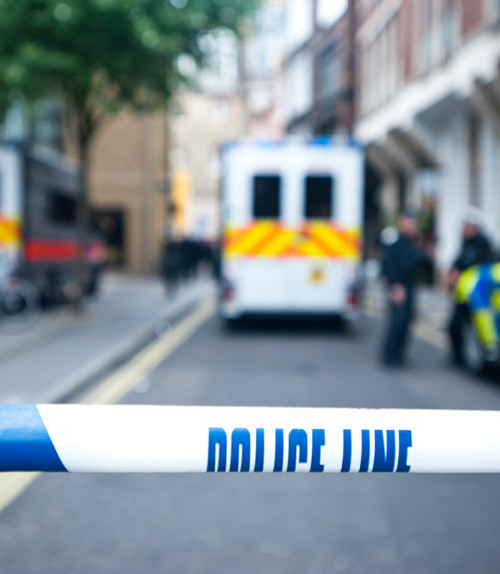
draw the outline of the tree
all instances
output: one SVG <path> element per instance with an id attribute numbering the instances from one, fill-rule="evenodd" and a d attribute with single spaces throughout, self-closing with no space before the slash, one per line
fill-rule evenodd
<path id="1" fill-rule="evenodd" d="M 31 103 L 47 95 L 60 97 L 74 119 L 81 175 L 78 220 L 80 243 L 80 292 L 83 266 L 82 256 L 88 217 L 88 173 L 90 145 L 104 118 L 127 106 L 139 111 L 147 111 L 166 104 L 183 78 L 176 66 L 179 55 L 188 54 L 201 63 L 203 56 L 198 40 L 203 33 L 223 26 L 237 31 L 241 17 L 253 9 L 258 0 L 0 0 L 0 106 L 8 100 L 7 95 L 13 90 L 20 92 Z"/>

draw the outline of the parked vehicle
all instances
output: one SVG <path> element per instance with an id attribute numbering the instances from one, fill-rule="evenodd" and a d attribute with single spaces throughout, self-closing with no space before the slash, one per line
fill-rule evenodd
<path id="1" fill-rule="evenodd" d="M 51 301 L 71 298 L 75 292 L 78 249 L 76 217 L 78 186 L 78 167 L 67 158 L 45 150 L 33 149 L 29 150 L 21 146 L 2 144 L 0 148 L 0 283 L 5 291 L 13 279 L 24 279 L 34 285 L 44 300 Z M 89 239 L 85 247 L 84 287 L 87 294 L 94 293 L 97 288 L 104 257 L 104 247 L 101 241 L 89 231 Z"/>
<path id="2" fill-rule="evenodd" d="M 473 266 L 464 271 L 458 280 L 454 296 L 459 307 L 460 319 L 460 335 L 459 340 L 461 357 L 466 368 L 472 373 L 482 373 L 489 365 L 500 366 L 500 262 L 492 262 Z"/>
<path id="3" fill-rule="evenodd" d="M 352 143 L 336 143 L 326 137 L 308 142 L 287 141 L 268 143 L 243 141 L 227 144 L 222 151 L 222 215 L 221 288 L 220 315 L 229 321 L 251 314 L 335 315 L 345 319 L 355 318 L 359 312 L 359 303 L 362 220 L 363 154 L 359 146 Z"/>

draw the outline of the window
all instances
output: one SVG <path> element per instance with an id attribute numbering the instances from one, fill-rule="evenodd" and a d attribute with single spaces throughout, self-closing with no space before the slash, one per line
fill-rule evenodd
<path id="1" fill-rule="evenodd" d="M 455 50 L 457 46 L 459 38 L 459 30 L 458 9 L 455 0 L 444 0 L 441 19 L 442 31 L 441 30 L 442 38 L 442 53 L 445 58 L 449 58 Z"/>
<path id="2" fill-rule="evenodd" d="M 224 125 L 228 122 L 229 118 L 229 105 L 227 100 L 221 98 L 217 98 L 212 101 L 211 106 L 210 115 L 211 121 L 213 125 Z"/>
<path id="3" fill-rule="evenodd" d="M 76 222 L 76 201 L 74 198 L 57 191 L 51 191 L 48 195 L 48 217 L 51 222 L 64 225 L 74 225 Z"/>
<path id="4" fill-rule="evenodd" d="M 92 220 L 93 228 L 104 241 L 106 246 L 106 259 L 107 263 L 118 266 L 125 264 L 126 260 L 125 242 L 126 226 L 125 214 L 123 210 L 99 209 L 92 212 Z"/>
<path id="5" fill-rule="evenodd" d="M 331 218 L 333 215 L 333 200 L 334 182 L 332 176 L 307 176 L 305 180 L 305 218 Z"/>
<path id="6" fill-rule="evenodd" d="M 313 13 L 311 0 L 288 0 L 286 7 L 285 35 L 288 53 L 290 53 L 303 44 L 310 38 L 314 30 Z"/>
<path id="7" fill-rule="evenodd" d="M 433 33 L 433 9 L 430 0 L 423 0 L 421 4 L 419 4 L 421 12 L 420 29 L 421 36 L 420 57 L 420 70 L 423 72 L 427 72 L 432 63 Z"/>
<path id="8" fill-rule="evenodd" d="M 314 61 L 310 51 L 301 51 L 291 60 L 285 68 L 284 74 L 285 88 L 285 100 L 284 104 L 286 121 L 290 122 L 308 112 L 314 104 Z"/>
<path id="9" fill-rule="evenodd" d="M 278 175 L 258 175 L 253 178 L 253 218 L 265 218 L 267 219 L 280 217 L 281 190 L 281 177 Z"/>
<path id="10" fill-rule="evenodd" d="M 317 2 L 316 15 L 318 24 L 322 27 L 328 28 L 334 25 L 343 15 L 347 10 L 348 4 L 347 0 L 337 0 L 336 2 L 332 2 L 332 0 L 320 0 Z"/>
<path id="11" fill-rule="evenodd" d="M 220 153 L 218 145 L 217 147 L 213 148 L 210 152 L 208 163 L 208 173 L 214 178 L 219 178 L 221 172 L 220 157 Z"/>
<path id="12" fill-rule="evenodd" d="M 470 114 L 468 123 L 469 151 L 469 202 L 471 206 L 481 207 L 481 180 L 483 157 L 482 159 L 481 130 L 482 127 L 480 118 L 474 114 Z"/>
<path id="13" fill-rule="evenodd" d="M 333 98 L 341 91 L 341 65 L 336 44 L 332 44 L 321 53 L 319 59 L 319 87 L 320 97 L 323 99 Z"/>

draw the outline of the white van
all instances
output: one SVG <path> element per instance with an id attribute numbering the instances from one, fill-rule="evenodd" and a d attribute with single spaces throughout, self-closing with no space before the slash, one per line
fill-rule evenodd
<path id="1" fill-rule="evenodd" d="M 223 318 L 230 320 L 253 314 L 276 315 L 283 314 L 336 315 L 349 320 L 358 314 L 359 294 L 359 265 L 361 260 L 362 228 L 363 153 L 361 147 L 352 143 L 338 144 L 327 138 L 309 142 L 235 142 L 227 144 L 222 151 L 222 211 L 221 286 L 220 313 Z"/>

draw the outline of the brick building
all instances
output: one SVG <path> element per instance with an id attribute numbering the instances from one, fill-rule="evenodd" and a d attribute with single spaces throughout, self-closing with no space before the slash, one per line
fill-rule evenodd
<path id="1" fill-rule="evenodd" d="M 307 136 L 312 135 L 332 135 L 336 133 L 351 133 L 353 123 L 354 87 L 353 31 L 355 2 L 328 2 L 328 0 L 287 0 L 286 5 L 286 54 L 284 62 L 285 114 L 286 129 L 287 133 Z"/>
<path id="2" fill-rule="evenodd" d="M 283 100 L 284 96 L 282 67 L 285 45 L 283 32 L 285 20 L 285 0 L 263 0 L 259 8 L 252 16 L 250 33 L 246 36 L 243 45 L 243 70 L 244 92 L 246 111 L 248 118 L 248 136 L 256 138 L 264 138 L 279 139 L 284 133 Z"/>
<path id="3" fill-rule="evenodd" d="M 172 198 L 176 209 L 172 229 L 175 233 L 209 241 L 215 241 L 220 233 L 220 148 L 225 141 L 239 139 L 247 133 L 247 119 L 241 82 L 241 61 L 240 46 L 235 35 L 228 30 L 220 29 L 205 36 L 201 44 L 206 56 L 205 66 L 200 70 L 186 68 L 185 74 L 192 73 L 192 88 L 178 91 L 169 121 L 169 165 L 172 176 Z"/>
<path id="4" fill-rule="evenodd" d="M 225 141 L 239 139 L 246 134 L 246 116 L 243 95 L 239 89 L 221 87 L 216 90 L 182 91 L 177 95 L 175 112 L 170 118 L 169 124 L 170 136 L 170 162 L 172 177 L 172 199 L 176 209 L 173 218 L 173 232 L 183 236 L 190 236 L 212 242 L 218 238 L 220 233 L 220 149 Z"/>
<path id="5" fill-rule="evenodd" d="M 135 114 L 123 111 L 118 117 L 107 119 L 96 135 L 90 159 L 90 199 L 96 223 L 104 234 L 108 244 L 108 261 L 127 272 L 145 274 L 158 272 L 162 246 L 161 242 L 167 211 L 166 206 L 165 183 L 167 148 L 167 132 L 165 112 L 150 114 Z"/>
<path id="6" fill-rule="evenodd" d="M 383 175 L 383 203 L 386 214 L 407 206 L 435 208 L 438 266 L 443 270 L 449 265 L 459 246 L 460 221 L 468 207 L 474 206 L 482 211 L 485 229 L 496 241 L 500 243 L 500 192 L 498 185 L 500 174 L 500 2 L 493 0 L 358 0 L 356 33 L 358 84 L 356 136 L 367 146 L 368 161 Z"/>

